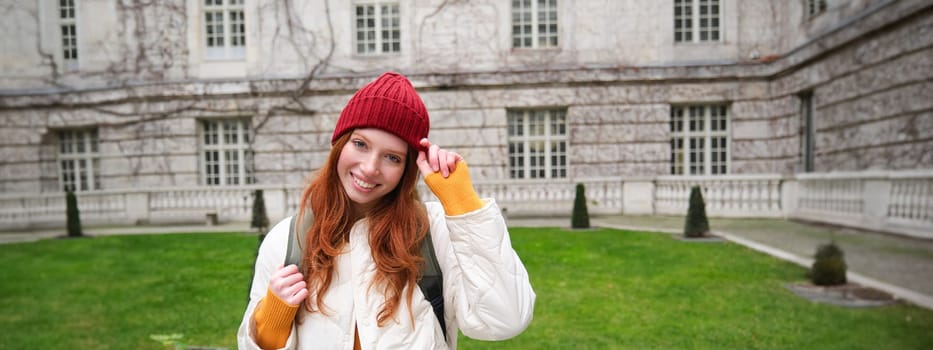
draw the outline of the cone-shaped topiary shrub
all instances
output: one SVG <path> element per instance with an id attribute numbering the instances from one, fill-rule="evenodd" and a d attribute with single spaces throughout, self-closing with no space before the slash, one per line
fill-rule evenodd
<path id="1" fill-rule="evenodd" d="M 846 275 L 846 271 L 847 267 L 844 260 L 844 255 L 841 249 L 833 242 L 819 246 L 816 253 L 815 260 L 809 273 L 810 280 L 816 285 L 828 286 L 845 284 L 847 282 Z"/>
<path id="2" fill-rule="evenodd" d="M 76 196 L 74 192 L 68 191 L 66 194 L 66 211 L 67 227 L 68 237 L 79 237 L 83 236 L 81 225 L 80 216 Z"/>
<path id="3" fill-rule="evenodd" d="M 685 226 L 684 235 L 691 238 L 704 237 L 709 233 L 709 225 L 705 209 L 705 203 L 699 186 L 692 186 L 691 193 L 689 199 L 689 204 Z"/>
<path id="4" fill-rule="evenodd" d="M 571 228 L 590 228 L 590 224 L 585 193 L 585 186 L 581 183 L 576 184 L 576 191 L 573 208 Z"/>
<path id="5" fill-rule="evenodd" d="M 254 199 L 252 209 L 252 213 L 251 228 L 256 228 L 259 232 L 265 232 L 269 225 L 269 221 L 264 203 L 263 189 L 258 189 L 254 191 Z"/>

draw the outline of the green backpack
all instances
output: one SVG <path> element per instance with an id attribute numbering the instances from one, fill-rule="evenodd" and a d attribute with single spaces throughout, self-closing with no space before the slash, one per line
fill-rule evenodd
<path id="1" fill-rule="evenodd" d="M 447 333 L 444 315 L 443 281 L 442 273 L 437 260 L 430 232 L 422 242 L 420 249 L 425 262 L 418 281 L 418 285 L 427 300 L 431 305 L 435 315 L 438 320 L 446 340 Z M 291 217 L 289 228 L 288 246 L 286 252 L 285 266 L 295 264 L 301 268 L 302 247 L 296 242 L 304 241 L 304 237 L 311 225 L 311 220 L 305 220 L 298 231 L 296 225 L 297 215 Z"/>

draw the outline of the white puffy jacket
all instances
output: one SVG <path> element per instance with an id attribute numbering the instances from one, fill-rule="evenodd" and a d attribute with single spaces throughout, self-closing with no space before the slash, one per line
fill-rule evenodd
<path id="1" fill-rule="evenodd" d="M 415 319 L 413 328 L 406 301 L 401 302 L 394 319 L 380 328 L 375 320 L 385 298 L 376 288 L 368 288 L 376 270 L 368 242 L 368 224 L 362 219 L 352 227 L 348 247 L 337 259 L 335 280 L 323 297 L 329 312 L 325 315 L 319 312 L 310 314 L 301 306 L 298 311 L 301 322 L 294 322 L 285 349 L 352 349 L 354 342 L 354 325 L 358 326 L 361 349 L 456 349 L 458 329 L 468 337 L 481 340 L 501 340 L 516 336 L 526 328 L 532 319 L 535 297 L 526 270 L 512 247 L 505 223 L 498 207 L 492 199 L 486 199 L 481 209 L 458 216 L 446 216 L 439 202 L 426 203 L 435 251 L 443 276 L 446 326 L 449 337 L 446 341 L 432 308 L 417 285 L 413 285 L 412 310 Z M 261 245 L 256 262 L 249 303 L 238 331 L 239 349 L 259 349 L 255 342 L 252 315 L 257 304 L 266 294 L 269 279 L 278 265 L 283 263 L 287 245 L 290 218 L 286 218 L 273 227 Z"/>

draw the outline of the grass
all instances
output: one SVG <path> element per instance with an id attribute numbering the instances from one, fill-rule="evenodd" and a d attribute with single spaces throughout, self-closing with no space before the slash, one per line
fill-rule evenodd
<path id="1" fill-rule="evenodd" d="M 235 332 L 244 309 L 256 241 L 256 235 L 234 234 L 173 234 L 169 235 L 136 235 L 54 240 L 0 246 L 0 290 L 0 328 L 4 334 L 0 339 L 0 348 L 103 349 L 165 349 L 151 335 L 183 334 L 183 342 L 198 345 L 218 345 L 236 349 Z"/>
<path id="2" fill-rule="evenodd" d="M 814 303 L 796 297 L 782 285 L 803 280 L 804 269 L 728 243 L 687 243 L 665 235 L 611 230 L 567 231 L 559 229 L 512 229 L 512 242 L 529 271 L 537 297 L 535 320 L 523 334 L 505 342 L 481 342 L 460 337 L 460 349 L 724 349 L 736 348 L 749 349 L 924 349 L 933 343 L 933 311 L 902 305 L 877 308 L 853 309 Z M 257 236 L 231 233 L 114 236 L 0 245 L 0 305 L 0 348 L 86 348 L 165 349 L 151 335 L 183 334 L 183 343 L 236 348 L 235 333 L 242 315 Z"/>

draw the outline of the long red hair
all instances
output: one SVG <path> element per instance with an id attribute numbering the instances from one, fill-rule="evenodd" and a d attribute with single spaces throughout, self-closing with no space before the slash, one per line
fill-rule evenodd
<path id="1" fill-rule="evenodd" d="M 426 210 L 418 195 L 416 185 L 419 172 L 416 165 L 417 151 L 409 145 L 404 173 L 395 189 L 384 196 L 369 213 L 364 214 L 368 219 L 370 248 L 377 270 L 369 288 L 379 288 L 387 299 L 377 316 L 378 325 L 382 326 L 390 319 L 394 318 L 406 286 L 410 286 L 404 296 L 411 314 L 411 300 L 423 260 L 420 256 L 420 244 L 429 230 L 429 225 Z M 304 240 L 303 273 L 306 278 L 310 295 L 305 301 L 305 308 L 310 312 L 327 313 L 322 297 L 331 285 L 337 257 L 347 242 L 354 219 L 351 212 L 351 202 L 340 181 L 337 171 L 338 158 L 353 131 L 348 131 L 336 140 L 324 165 L 302 195 L 298 221 L 302 220 L 309 206 L 314 220 Z"/>

